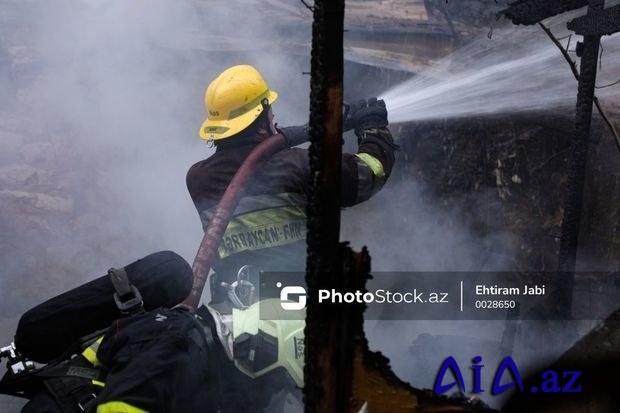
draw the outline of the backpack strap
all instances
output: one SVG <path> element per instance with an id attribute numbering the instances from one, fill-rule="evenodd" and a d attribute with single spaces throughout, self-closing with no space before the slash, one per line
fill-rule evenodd
<path id="1" fill-rule="evenodd" d="M 141 294 L 135 286 L 131 284 L 124 268 L 109 268 L 108 274 L 113 285 L 116 291 L 114 294 L 114 300 L 118 309 L 122 314 L 131 315 L 144 312 L 143 301 Z"/>

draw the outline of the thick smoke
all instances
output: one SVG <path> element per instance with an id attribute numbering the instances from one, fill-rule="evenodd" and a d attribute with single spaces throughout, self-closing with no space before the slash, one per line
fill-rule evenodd
<path id="1" fill-rule="evenodd" d="M 141 238 L 141 242 L 128 251 L 126 260 L 157 248 L 172 248 L 191 260 L 202 233 L 184 184 L 185 172 L 191 163 L 207 156 L 210 152 L 206 144 L 197 138 L 197 130 L 204 115 L 202 97 L 206 86 L 212 77 L 233 63 L 255 64 L 276 91 L 287 88 L 280 105 L 274 108 L 277 114 L 288 110 L 287 102 L 307 97 L 307 79 L 301 75 L 301 67 L 285 63 L 282 56 L 263 53 L 254 46 L 251 36 L 259 27 L 238 24 L 235 12 L 242 4 L 215 4 L 193 1 L 172 2 L 160 1 L 102 1 L 66 2 L 65 7 L 53 6 L 38 29 L 38 45 L 48 58 L 44 78 L 34 87 L 29 97 L 36 109 L 37 118 L 53 127 L 70 129 L 75 136 L 76 145 L 84 147 L 99 160 L 98 178 L 102 181 L 107 196 L 115 205 L 117 222 L 106 222 L 107 230 L 115 229 Z M 225 35 L 239 40 L 238 52 L 228 57 L 216 52 L 230 41 Z M 277 36 L 277 30 L 260 25 L 261 41 L 266 43 Z"/>
<path id="2" fill-rule="evenodd" d="M 505 227 L 505 223 L 491 222 L 486 235 L 482 236 L 474 227 L 485 221 L 486 203 L 498 195 L 483 191 L 451 200 L 452 207 L 446 208 L 442 200 L 422 190 L 416 181 L 394 181 L 364 205 L 343 212 L 343 240 L 352 240 L 353 249 L 360 250 L 363 245 L 368 247 L 372 260 L 373 279 L 368 282 L 369 289 L 386 287 L 380 279 L 382 272 L 402 271 L 445 272 L 497 272 L 518 270 L 515 264 L 519 241 Z M 576 340 L 577 336 L 563 336 L 564 325 L 559 322 L 522 321 L 520 325 L 503 321 L 369 320 L 364 324 L 370 347 L 387 355 L 397 376 L 418 388 L 433 389 L 440 366 L 449 355 L 459 361 L 467 386 L 471 385 L 470 368 L 473 356 L 481 356 L 486 367 L 483 374 L 482 385 L 488 392 L 477 395 L 492 407 L 499 408 L 514 392 L 495 397 L 489 393 L 496 368 L 504 357 L 512 355 L 524 375 L 555 360 Z M 415 288 L 428 292 L 429 285 L 404 280 L 393 287 L 398 292 L 411 291 Z M 550 337 L 554 338 L 533 352 L 529 345 L 534 337 Z M 573 322 L 573 328 L 580 334 L 585 334 L 592 326 L 593 322 Z M 515 327 L 517 336 L 512 344 L 503 344 L 507 330 Z"/>
<path id="3" fill-rule="evenodd" d="M 468 219 L 464 213 L 468 208 L 465 200 L 455 200 L 455 206 L 449 209 L 443 208 L 433 196 L 423 192 L 415 182 L 410 181 L 390 182 L 378 195 L 361 207 L 345 211 L 343 219 L 343 239 L 352 239 L 354 248 L 359 249 L 364 244 L 370 249 L 374 278 L 381 278 L 381 271 L 470 271 L 506 271 L 512 269 L 511 253 L 515 251 L 515 239 L 499 225 L 492 227 L 485 238 L 475 233 L 472 227 L 482 219 L 483 208 Z M 500 355 L 500 343 L 506 323 L 499 321 L 435 321 L 413 320 L 373 320 L 366 322 L 366 332 L 371 349 L 382 352 L 389 357 L 396 374 L 417 388 L 433 388 L 435 377 L 443 360 L 450 355 L 456 358 L 466 374 L 471 358 L 480 354 L 488 365 L 493 365 Z M 419 289 L 424 289 L 429 287 L 411 282 L 397 286 L 396 291 Z M 484 205 L 485 193 L 476 194 L 478 205 Z M 484 401 L 497 406 L 500 401 L 496 397 Z M 483 385 L 490 387 L 486 376 Z M 375 283 L 371 279 L 369 287 Z"/>
<path id="4" fill-rule="evenodd" d="M 0 249 L 0 310 L 10 312 L 10 320 L 0 320 L 0 341 L 9 341 L 19 313 L 28 307 L 102 273 L 111 266 L 120 266 L 159 249 L 173 249 L 191 262 L 202 235 L 200 223 L 185 187 L 185 174 L 190 165 L 212 153 L 196 134 L 204 116 L 203 93 L 210 80 L 231 64 L 254 64 L 280 96 L 273 109 L 281 125 L 306 123 L 308 116 L 308 77 L 301 73 L 309 71 L 310 12 L 296 2 L 285 9 L 271 8 L 269 2 L 242 0 L 94 0 L 22 1 L 0 0 L 4 13 L 2 40 L 17 64 L 17 89 L 12 97 L 7 94 L 0 97 L 3 162 L 27 161 L 42 170 L 47 163 L 55 164 L 52 175 L 38 171 L 39 187 L 56 186 L 44 200 L 56 212 L 30 219 L 37 230 L 26 230 L 10 221 L 21 221 L 22 213 L 1 208 L 0 229 L 10 228 L 16 240 L 0 234 L 0 245 L 32 246 L 18 249 Z M 442 232 L 442 222 L 452 219 L 448 211 L 440 213 L 412 184 L 393 183 L 373 200 L 344 213 L 342 238 L 353 242 L 354 247 L 369 245 L 375 270 L 459 270 L 504 269 L 509 262 L 512 237 L 498 229 L 483 240 L 471 234 L 468 221 Z M 496 343 L 503 330 L 503 322 L 492 325 L 417 322 L 368 322 L 371 347 L 388 353 L 398 374 L 418 387 L 430 387 L 445 351 L 424 355 L 410 351 L 412 341 L 425 333 L 455 335 L 465 331 L 483 341 Z M 480 243 L 503 245 L 500 253 L 488 255 L 488 248 L 481 252 Z M 455 355 L 464 366 L 473 354 L 465 350 Z M 420 372 L 417 360 L 429 360 L 427 369 Z M 26 145 L 33 154 L 24 156 Z M 15 146 L 14 154 L 4 149 Z M 32 176 L 24 167 L 20 173 Z"/>
<path id="5" fill-rule="evenodd" d="M 277 120 L 283 125 L 306 123 L 309 91 L 309 55 L 307 47 L 284 49 L 283 41 L 309 40 L 311 17 L 302 4 L 289 10 L 267 7 L 261 2 L 240 1 L 158 0 L 98 0 L 22 1 L 1 0 L 0 64 L 12 74 L 15 90 L 0 97 L 2 111 L 0 119 L 0 168 L 9 165 L 12 176 L 3 168 L 0 183 L 0 260 L 3 264 L 0 273 L 0 343 L 9 343 L 21 312 L 52 296 L 105 273 L 109 267 L 125 265 L 152 252 L 165 249 L 176 251 L 191 263 L 202 236 L 201 224 L 185 186 L 185 173 L 193 163 L 210 155 L 213 150 L 197 134 L 205 115 L 203 95 L 207 85 L 218 73 L 235 64 L 252 64 L 263 74 L 271 88 L 281 93 L 273 109 Z M 282 22 L 281 15 L 293 19 Z"/>
<path id="6" fill-rule="evenodd" d="M 52 234 L 50 242 L 59 247 L 60 265 L 87 278 L 112 265 L 121 265 L 159 249 L 173 249 L 191 262 L 201 237 L 201 226 L 185 186 L 185 173 L 191 164 L 208 156 L 212 150 L 198 138 L 198 129 L 205 115 L 203 97 L 206 86 L 220 72 L 233 64 L 253 64 L 261 71 L 273 89 L 283 93 L 273 109 L 280 123 L 302 122 L 307 119 L 308 77 L 302 74 L 309 66 L 308 57 L 301 55 L 286 56 L 278 51 L 281 26 L 267 23 L 266 16 L 256 20 L 240 19 L 244 13 L 253 13 L 258 4 L 244 2 L 223 2 L 143 0 L 131 1 L 66 0 L 58 2 L 25 1 L 7 19 L 7 24 L 20 29 L 35 21 L 26 31 L 8 34 L 7 47 L 23 47 L 32 64 L 26 67 L 33 75 L 22 75 L 16 104 L 11 106 L 11 117 L 24 116 L 26 124 L 37 129 L 37 135 L 27 137 L 40 146 L 62 140 L 62 145 L 55 150 L 56 159 L 64 162 L 65 175 L 74 178 L 66 191 L 72 199 L 71 227 L 78 221 L 82 224 L 77 232 Z M 61 246 L 78 246 L 105 251 L 94 261 L 68 259 L 73 253 L 61 251 Z M 299 36 L 309 36 L 309 22 L 296 28 Z M 28 257 L 11 256 L 11 262 L 23 263 Z"/>

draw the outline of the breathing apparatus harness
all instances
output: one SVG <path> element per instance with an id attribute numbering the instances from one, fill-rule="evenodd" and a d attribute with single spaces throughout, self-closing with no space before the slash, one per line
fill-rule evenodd
<path id="1" fill-rule="evenodd" d="M 0 393 L 22 398 L 31 398 L 44 387 L 51 392 L 63 411 L 84 412 L 93 404 L 98 392 L 98 386 L 90 385 L 85 381 L 103 383 L 106 376 L 106 371 L 93 365 L 81 354 L 95 343 L 108 329 L 103 329 L 94 332 L 80 339 L 63 354 L 45 365 L 39 366 L 21 354 L 13 342 L 0 349 L 0 360 L 7 359 L 7 371 L 0 381 Z M 118 310 L 123 317 L 143 313 L 144 305 L 141 293 L 130 281 L 124 268 L 112 268 L 107 272 L 114 287 L 113 299 Z"/>

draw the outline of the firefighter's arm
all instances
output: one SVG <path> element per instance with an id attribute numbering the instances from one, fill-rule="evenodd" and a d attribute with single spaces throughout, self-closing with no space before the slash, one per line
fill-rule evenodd
<path id="1" fill-rule="evenodd" d="M 278 133 L 284 135 L 286 141 L 289 147 L 293 147 L 299 145 L 308 141 L 309 139 L 308 125 L 294 126 L 280 128 L 280 127 L 276 125 L 276 129 Z"/>
<path id="2" fill-rule="evenodd" d="M 344 154 L 343 159 L 343 206 L 350 206 L 367 200 L 381 189 L 390 175 L 395 161 L 394 151 L 398 148 L 394 143 L 391 133 L 388 128 L 387 110 L 383 101 L 372 98 L 367 101 L 361 101 L 351 106 L 349 117 L 351 125 L 357 135 L 359 148 L 355 155 Z"/>
<path id="3" fill-rule="evenodd" d="M 342 160 L 342 206 L 351 206 L 367 200 L 381 189 L 391 173 L 395 158 L 394 153 L 398 147 L 394 143 L 391 133 L 388 128 L 387 110 L 383 101 L 372 98 L 368 100 L 362 100 L 350 105 L 344 118 L 344 130 L 354 129 L 358 139 L 359 150 L 355 155 L 344 153 Z M 308 125 L 280 128 L 276 126 L 277 131 L 283 134 L 290 147 L 295 146 L 308 141 Z M 309 166 L 305 157 L 303 167 L 305 172 L 309 174 Z M 303 187 L 307 184 L 304 180 Z"/>

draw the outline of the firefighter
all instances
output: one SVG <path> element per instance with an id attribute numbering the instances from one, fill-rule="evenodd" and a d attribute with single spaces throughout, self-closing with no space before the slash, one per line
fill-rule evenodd
<path id="1" fill-rule="evenodd" d="M 279 308 L 280 300 L 268 298 L 277 295 L 275 291 L 262 291 L 260 302 L 254 302 L 251 295 L 240 294 L 242 287 L 255 288 L 257 272 L 268 270 L 303 270 L 305 266 L 305 208 L 310 178 L 307 150 L 293 147 L 307 140 L 307 127 L 276 128 L 271 107 L 277 98 L 277 93 L 269 89 L 259 72 L 251 66 L 241 65 L 226 70 L 209 85 L 204 98 L 208 116 L 200 131 L 200 136 L 216 145 L 215 154 L 191 167 L 187 175 L 187 186 L 206 230 L 217 204 L 237 170 L 256 145 L 277 132 L 283 133 L 290 147 L 273 155 L 256 172 L 226 229 L 210 281 L 212 295 L 210 304 L 199 308 L 196 317 L 182 307 L 138 313 L 115 321 L 106 332 L 79 356 L 72 358 L 73 367 L 95 368 L 103 371 L 103 379 L 94 381 L 83 377 L 75 386 L 76 392 L 63 380 L 60 393 L 71 396 L 66 402 L 74 409 L 52 408 L 48 392 L 40 392 L 23 411 L 29 413 L 83 411 L 101 413 L 186 412 L 278 412 L 290 407 L 290 395 L 300 397 L 300 389 L 303 385 L 303 312 L 291 320 L 262 319 L 259 315 L 266 308 Z M 343 154 L 342 206 L 350 206 L 367 200 L 383 186 L 393 167 L 395 146 L 388 128 L 387 111 L 382 101 L 371 99 L 353 104 L 347 120 L 358 137 L 359 149 L 357 154 Z"/>
<path id="2" fill-rule="evenodd" d="M 208 87 L 205 94 L 207 117 L 199 132 L 202 139 L 212 142 L 216 149 L 212 156 L 193 165 L 187 173 L 187 187 L 206 231 L 220 199 L 241 164 L 256 145 L 273 134 L 282 133 L 291 147 L 277 153 L 264 162 L 247 188 L 226 230 L 219 248 L 219 259 L 212 266 L 215 273 L 210 276 L 211 298 L 210 307 L 226 313 L 240 304 L 231 299 L 231 285 L 239 280 L 240 269 L 247 265 L 252 267 L 247 276 L 254 285 L 258 271 L 279 271 L 304 270 L 306 259 L 306 206 L 310 182 L 310 170 L 307 150 L 293 147 L 307 140 L 307 127 L 301 126 L 278 128 L 274 121 L 272 106 L 279 94 L 270 89 L 260 73 L 250 65 L 238 65 L 225 70 Z M 358 138 L 359 148 L 356 154 L 344 153 L 342 159 L 342 207 L 351 206 L 367 200 L 382 187 L 390 175 L 394 162 L 395 145 L 388 127 L 387 111 L 383 101 L 371 99 L 353 104 L 345 121 L 345 127 L 353 127 Z M 261 297 L 277 296 L 276 291 L 261 291 Z"/>
<path id="3" fill-rule="evenodd" d="M 258 143 L 277 133 L 283 134 L 290 148 L 280 151 L 263 162 L 254 173 L 226 229 L 218 250 L 219 256 L 212 265 L 214 271 L 210 278 L 211 300 L 205 309 L 211 314 L 219 340 L 236 369 L 224 369 L 223 385 L 238 403 L 238 412 L 261 407 L 265 411 L 279 411 L 271 399 L 274 394 L 288 393 L 301 400 L 300 388 L 303 384 L 303 319 L 266 321 L 258 317 L 258 305 L 254 301 L 257 297 L 274 307 L 272 297 L 279 297 L 279 286 L 259 282 L 260 271 L 304 271 L 306 260 L 306 207 L 310 183 L 308 150 L 294 147 L 308 140 L 308 128 L 304 126 L 279 128 L 274 122 L 272 105 L 278 98 L 278 93 L 270 89 L 261 74 L 251 65 L 238 65 L 225 70 L 208 87 L 205 93 L 206 118 L 199 132 L 201 138 L 213 144 L 217 150 L 212 156 L 193 165 L 187 173 L 187 186 L 205 231 L 214 215 L 217 205 L 235 174 Z M 367 200 L 383 187 L 392 170 L 396 146 L 388 127 L 387 112 L 384 102 L 373 98 L 352 105 L 345 119 L 345 129 L 353 128 L 358 138 L 359 149 L 356 154 L 342 154 L 342 207 L 351 206 Z"/>

